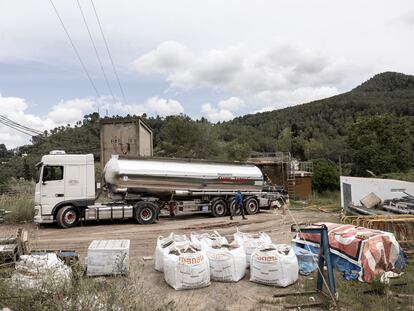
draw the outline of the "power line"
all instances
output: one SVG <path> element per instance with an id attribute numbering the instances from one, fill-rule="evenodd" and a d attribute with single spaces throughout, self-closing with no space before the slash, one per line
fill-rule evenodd
<path id="1" fill-rule="evenodd" d="M 85 16 L 79 0 L 76 0 L 86 28 L 96 56 L 102 72 L 108 88 L 111 95 L 113 99 L 114 103 L 116 103 L 116 100 L 111 87 L 104 68 L 100 57 L 94 41 L 89 27 Z"/>
<path id="2" fill-rule="evenodd" d="M 1 120 L 5 123 L 12 124 L 10 125 L 16 126 L 24 130 L 38 134 L 42 134 L 42 132 L 38 130 L 24 126 L 16 122 L 15 122 L 3 115 L 0 115 L 0 120 Z"/>
<path id="3" fill-rule="evenodd" d="M 29 127 L 25 126 L 14 121 L 10 119 L 3 115 L 0 115 L 0 122 L 5 125 L 17 130 L 23 132 L 28 135 L 41 135 L 44 133 L 43 132 Z"/>
<path id="4" fill-rule="evenodd" d="M 124 103 L 127 104 L 127 102 L 126 97 L 119 78 L 113 59 L 111 55 L 109 47 L 105 36 L 103 30 L 97 11 L 94 4 L 93 0 L 90 0 L 96 17 L 103 40 L 105 44 L 105 45 L 110 61 L 120 89 L 123 99 Z"/>
<path id="5" fill-rule="evenodd" d="M 5 122 L 2 120 L 0 120 L 0 123 L 11 128 L 20 132 L 24 134 L 32 137 L 33 136 L 37 136 L 32 133 L 28 132 L 13 125 L 9 123 Z"/>
<path id="6" fill-rule="evenodd" d="M 53 2 L 53 0 L 49 0 L 60 22 L 62 27 L 65 32 L 70 43 L 80 63 L 92 86 L 96 93 L 99 99 L 100 95 L 88 71 L 72 39 L 71 38 L 69 33 L 57 9 Z"/>

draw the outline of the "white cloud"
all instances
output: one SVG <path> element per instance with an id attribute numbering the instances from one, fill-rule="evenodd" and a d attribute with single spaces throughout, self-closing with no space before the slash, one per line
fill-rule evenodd
<path id="1" fill-rule="evenodd" d="M 277 42 L 265 48 L 253 50 L 241 45 L 234 46 L 219 50 L 215 49 L 199 53 L 191 51 L 185 46 L 179 43 L 170 41 L 162 43 L 155 49 L 145 54 L 134 61 L 133 66 L 137 71 L 147 74 L 151 73 L 164 74 L 171 87 L 179 89 L 189 89 L 202 87 L 225 91 L 240 95 L 253 95 L 263 99 L 267 98 L 266 94 L 270 92 L 291 91 L 303 88 L 322 87 L 330 87 L 342 81 L 346 76 L 349 65 L 345 59 L 328 57 L 318 50 L 312 50 L 297 44 L 289 42 Z"/>
<path id="2" fill-rule="evenodd" d="M 201 113 L 209 120 L 214 123 L 219 122 L 226 121 L 230 120 L 234 118 L 234 116 L 232 112 L 226 109 L 222 109 L 222 108 L 218 109 L 211 106 L 212 105 L 208 103 L 203 105 L 201 109 Z"/>
<path id="3" fill-rule="evenodd" d="M 51 111 L 48 113 L 47 117 L 55 123 L 58 124 L 71 124 L 82 119 L 85 114 L 89 112 L 93 112 L 97 106 L 96 101 L 92 98 L 87 98 L 85 99 L 74 99 L 65 101 L 61 100 L 58 104 L 53 106 Z"/>
<path id="4" fill-rule="evenodd" d="M 209 103 L 204 104 L 201 108 L 201 114 L 213 123 L 231 120 L 235 117 L 234 112 L 238 111 L 241 108 L 245 106 L 245 102 L 241 99 L 237 97 L 231 97 L 224 100 L 219 101 L 216 107 L 213 106 Z"/>
<path id="5" fill-rule="evenodd" d="M 177 101 L 173 99 L 167 99 L 156 97 L 152 97 L 148 99 L 142 104 L 133 104 L 123 105 L 118 101 L 114 103 L 112 98 L 105 96 L 98 98 L 89 97 L 87 98 L 78 98 L 67 100 L 62 100 L 57 104 L 52 107 L 50 112 L 45 116 L 37 116 L 27 112 L 29 105 L 24 98 L 14 97 L 4 97 L 0 95 L 0 108 L 1 114 L 18 123 L 33 129 L 42 131 L 52 129 L 58 126 L 70 124 L 72 125 L 76 122 L 83 119 L 84 115 L 100 109 L 108 109 L 110 115 L 119 115 L 133 114 L 140 115 L 144 113 L 153 114 L 163 116 L 179 114 L 184 112 L 183 106 Z M 8 149 L 29 143 L 30 136 L 2 124 L 0 124 L 0 143 L 4 143 Z"/>
<path id="6" fill-rule="evenodd" d="M 144 55 L 132 63 L 135 67 L 140 69 L 141 72 L 151 73 L 155 70 L 160 73 L 168 72 L 169 69 L 175 70 L 176 69 L 186 65 L 189 60 L 192 56 L 189 50 L 184 46 L 176 42 L 172 41 L 167 41 L 162 43 L 151 53 Z"/>
<path id="7" fill-rule="evenodd" d="M 178 101 L 171 99 L 167 99 L 155 97 L 152 97 L 148 99 L 144 105 L 147 107 L 150 112 L 153 111 L 159 116 L 176 115 L 184 112 L 184 108 L 183 107 Z"/>
<path id="8" fill-rule="evenodd" d="M 77 121 L 82 119 L 84 115 L 95 110 L 96 104 L 92 98 L 80 99 L 74 99 L 66 101 L 62 100 L 58 104 L 54 105 L 48 115 L 43 117 L 34 115 L 27 112 L 29 105 L 25 99 L 17 97 L 4 97 L 0 95 L 0 108 L 1 114 L 13 121 L 30 128 L 41 131 L 48 130 L 61 125 L 72 124 Z M 29 143 L 30 136 L 2 124 L 0 126 L 0 142 L 5 144 L 8 149 Z"/>
<path id="9" fill-rule="evenodd" d="M 144 113 L 151 115 L 157 115 L 161 116 L 176 115 L 183 113 L 184 109 L 180 102 L 176 100 L 172 99 L 166 99 L 155 96 L 149 98 L 142 104 L 124 104 L 118 103 L 114 106 L 114 110 L 122 113 L 123 114 L 132 114 L 141 115 Z"/>
<path id="10" fill-rule="evenodd" d="M 339 94 L 338 88 L 333 87 L 324 86 L 320 87 L 303 87 L 293 90 L 267 91 L 261 93 L 257 96 L 264 101 L 272 104 L 273 105 L 268 105 L 257 111 L 260 112 L 271 110 L 278 109 L 295 104 L 305 103 L 320 99 L 330 97 Z"/>
<path id="11" fill-rule="evenodd" d="M 237 97 L 231 97 L 227 99 L 220 101 L 217 106 L 221 109 L 225 109 L 231 111 L 236 111 L 245 106 L 245 104 L 243 100 Z"/>

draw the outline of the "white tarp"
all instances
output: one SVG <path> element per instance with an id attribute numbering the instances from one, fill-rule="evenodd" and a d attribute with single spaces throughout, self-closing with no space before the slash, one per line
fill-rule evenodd
<path id="1" fill-rule="evenodd" d="M 62 286 L 67 282 L 69 282 L 72 275 L 72 270 L 60 259 L 59 259 L 55 253 L 44 253 L 46 254 L 26 255 L 22 255 L 15 266 L 15 271 L 12 275 L 11 280 L 13 284 L 26 288 L 37 289 L 41 289 L 46 291 L 50 291 L 58 287 Z"/>
<path id="2" fill-rule="evenodd" d="M 274 245 L 276 244 L 264 244 L 260 246 L 253 252 L 250 270 L 250 281 L 267 285 L 285 287 L 296 282 L 298 278 L 298 262 L 292 247 L 285 244 Z"/>
<path id="3" fill-rule="evenodd" d="M 191 242 L 199 246 L 204 249 L 208 249 L 206 248 L 214 243 L 227 244 L 228 244 L 228 242 L 226 238 L 222 236 L 216 231 L 212 232 L 214 233 L 206 233 L 198 234 L 194 232 L 191 232 L 190 239 L 191 237 Z"/>
<path id="4" fill-rule="evenodd" d="M 238 230 L 238 227 L 236 233 L 234 233 L 234 239 L 239 245 L 243 246 L 244 249 L 246 254 L 246 259 L 247 267 L 249 267 L 250 263 L 251 255 L 256 248 L 261 245 L 266 244 L 272 243 L 271 238 L 267 234 L 262 232 L 254 233 L 244 233 Z"/>
<path id="5" fill-rule="evenodd" d="M 164 258 L 168 253 L 171 248 L 175 246 L 180 247 L 190 243 L 190 241 L 188 240 L 186 235 L 182 235 L 174 234 L 172 231 L 169 236 L 165 238 L 161 236 L 160 235 L 157 239 L 157 244 L 155 250 L 155 269 L 160 272 L 163 272 Z"/>
<path id="6" fill-rule="evenodd" d="M 414 196 L 414 183 L 403 181 L 390 179 L 370 178 L 340 176 L 341 198 L 341 207 L 348 207 L 350 203 L 361 206 L 360 200 L 372 192 L 378 196 L 383 200 L 398 198 L 405 196 L 404 191 Z"/>
<path id="7" fill-rule="evenodd" d="M 216 242 L 207 247 L 207 255 L 209 260 L 210 266 L 210 271 L 211 279 L 216 281 L 229 282 L 236 282 L 240 280 L 244 277 L 247 268 L 246 255 L 244 249 L 235 241 L 230 244 Z"/>
<path id="8" fill-rule="evenodd" d="M 181 248 L 172 247 L 169 252 L 164 258 L 164 276 L 165 280 L 170 286 L 176 290 L 202 288 L 210 285 L 210 276 L 209 261 L 205 251 L 198 248 L 194 245 L 187 245 Z"/>

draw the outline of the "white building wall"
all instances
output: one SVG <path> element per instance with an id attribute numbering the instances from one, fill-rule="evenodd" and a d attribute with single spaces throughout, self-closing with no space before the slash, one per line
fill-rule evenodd
<path id="1" fill-rule="evenodd" d="M 403 193 L 406 192 L 414 196 L 414 183 L 410 182 L 403 181 L 390 179 L 368 178 L 356 177 L 342 176 L 340 177 L 341 197 L 341 207 L 344 207 L 346 199 L 345 187 L 346 188 L 348 184 L 351 191 L 351 200 L 354 204 L 359 206 L 361 205 L 360 200 L 367 195 L 372 192 L 374 193 L 383 200 L 397 198 L 407 195 Z"/>

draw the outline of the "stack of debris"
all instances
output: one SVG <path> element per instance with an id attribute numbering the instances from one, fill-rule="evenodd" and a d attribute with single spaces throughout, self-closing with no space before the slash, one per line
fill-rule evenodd
<path id="1" fill-rule="evenodd" d="M 404 197 L 396 199 L 389 200 L 385 200 L 382 206 L 383 209 L 390 212 L 400 214 L 410 214 L 414 215 L 414 197 L 410 196 L 404 196 Z"/>
<path id="2" fill-rule="evenodd" d="M 398 241 L 402 246 L 405 252 L 410 260 L 414 259 L 414 254 L 412 250 L 414 238 L 414 197 L 404 191 L 405 196 L 398 198 L 382 200 L 374 193 L 369 194 L 360 200 L 361 206 L 357 206 L 352 203 L 346 208 L 344 208 L 341 223 L 350 224 L 357 226 L 385 231 L 393 233 Z"/>
<path id="3" fill-rule="evenodd" d="M 372 192 L 360 200 L 361 206 L 351 203 L 347 207 L 343 208 L 346 215 L 394 215 L 398 214 L 409 215 L 414 215 L 414 198 L 412 195 L 408 195 L 398 198 L 383 200 L 378 196 Z"/>

